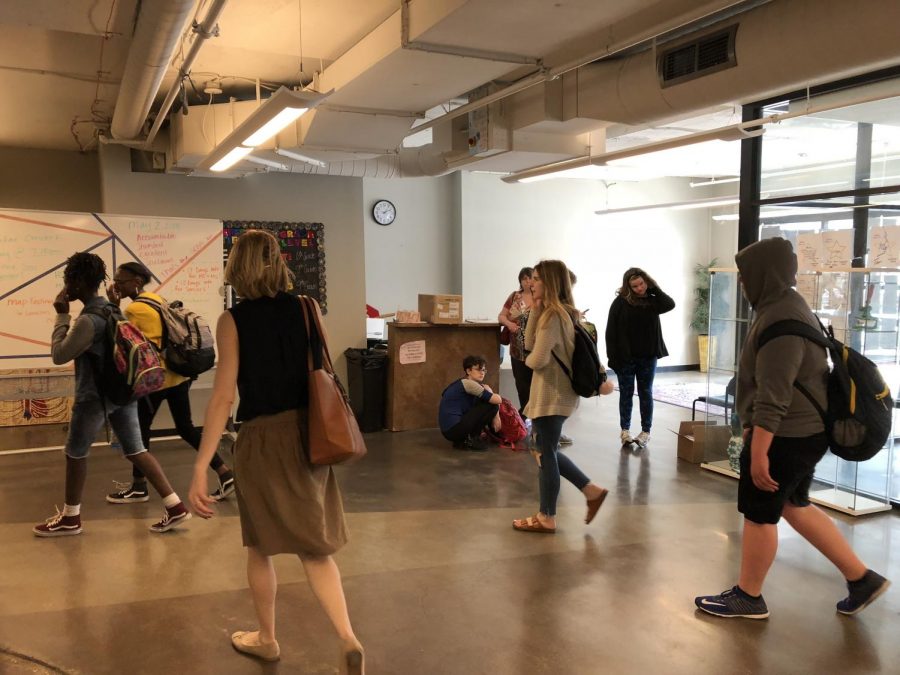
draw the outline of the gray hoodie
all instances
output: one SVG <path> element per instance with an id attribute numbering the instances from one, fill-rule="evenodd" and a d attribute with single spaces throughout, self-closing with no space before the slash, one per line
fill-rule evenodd
<path id="1" fill-rule="evenodd" d="M 757 346 L 760 333 L 771 324 L 786 319 L 800 320 L 818 328 L 818 322 L 805 300 L 792 287 L 796 284 L 797 259 L 790 242 L 782 238 L 770 238 L 753 244 L 740 251 L 735 257 L 744 293 L 755 313 L 740 356 L 736 398 L 736 408 L 744 428 L 759 426 L 779 436 L 790 437 L 804 437 L 824 432 L 824 425 L 819 414 L 802 393 L 792 385 L 799 380 L 825 408 L 828 366 L 824 349 L 798 336 L 785 336 L 773 340 L 758 351 Z"/>

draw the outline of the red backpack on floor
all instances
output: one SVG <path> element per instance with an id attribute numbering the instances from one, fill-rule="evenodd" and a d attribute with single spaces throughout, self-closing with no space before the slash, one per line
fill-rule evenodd
<path id="1" fill-rule="evenodd" d="M 526 437 L 527 433 L 527 429 L 523 419 L 516 408 L 508 398 L 502 398 L 499 408 L 499 412 L 501 423 L 501 428 L 499 432 L 490 434 L 501 446 L 505 447 L 514 448 L 517 443 Z"/>

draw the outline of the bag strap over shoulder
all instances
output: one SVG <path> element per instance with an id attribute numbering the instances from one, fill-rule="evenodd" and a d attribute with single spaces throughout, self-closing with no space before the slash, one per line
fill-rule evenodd
<path id="1" fill-rule="evenodd" d="M 833 346 L 829 338 L 833 339 L 833 331 L 829 328 L 827 329 L 817 317 L 821 330 L 816 329 L 807 323 L 797 320 L 789 319 L 776 322 L 764 329 L 758 340 L 757 349 L 760 349 L 770 341 L 783 336 L 797 336 L 808 340 L 828 350 Z M 796 380 L 793 385 L 803 394 L 818 413 L 828 427 L 828 420 L 826 411 L 807 388 Z"/>
<path id="2" fill-rule="evenodd" d="M 820 323 L 821 331 L 805 322 L 792 319 L 788 319 L 776 322 L 765 328 L 758 339 L 757 349 L 761 349 L 765 345 L 772 340 L 784 336 L 798 336 L 809 340 L 827 349 L 832 346 L 830 341 L 826 334 L 828 330 Z"/>
<path id="3" fill-rule="evenodd" d="M 322 323 L 321 311 L 317 302 L 308 296 L 298 296 L 305 323 L 309 343 L 308 358 L 308 364 L 309 370 L 324 369 L 330 373 L 334 373 L 333 364 L 328 347 L 327 334 Z"/>

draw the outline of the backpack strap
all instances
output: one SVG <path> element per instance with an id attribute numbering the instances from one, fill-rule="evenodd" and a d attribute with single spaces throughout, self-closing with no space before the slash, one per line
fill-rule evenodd
<path id="1" fill-rule="evenodd" d="M 570 370 L 558 356 L 551 349 L 551 354 L 557 362 L 569 380 L 572 381 L 573 379 L 572 374 Z M 577 331 L 577 326 L 574 319 L 570 316 L 573 326 L 573 336 Z M 575 336 L 575 340 L 577 343 L 577 336 Z M 573 356 L 574 354 L 574 346 L 573 348 Z"/>
<path id="2" fill-rule="evenodd" d="M 165 346 L 168 342 L 168 330 L 162 312 L 162 308 L 161 304 L 150 298 L 145 298 L 137 297 L 133 302 L 145 304 L 155 309 L 159 316 L 161 325 L 161 345 Z"/>
<path id="3" fill-rule="evenodd" d="M 833 339 L 833 332 L 825 327 L 817 317 L 821 330 L 816 329 L 805 322 L 792 319 L 778 321 L 765 328 L 759 337 L 757 343 L 758 350 L 773 340 L 785 336 L 797 336 L 808 340 L 828 350 L 832 349 L 832 344 L 829 338 Z M 828 423 L 826 410 L 818 403 L 807 388 L 796 380 L 792 385 L 801 392 L 815 409 L 828 427 Z M 824 333 L 829 332 L 829 337 Z"/>

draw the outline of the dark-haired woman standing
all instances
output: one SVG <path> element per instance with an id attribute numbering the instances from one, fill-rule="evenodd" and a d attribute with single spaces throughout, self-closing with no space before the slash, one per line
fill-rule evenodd
<path id="1" fill-rule="evenodd" d="M 163 327 L 161 315 L 151 303 L 163 306 L 167 301 L 156 293 L 145 291 L 144 287 L 152 278 L 149 270 L 139 262 L 127 262 L 118 267 L 106 294 L 111 302 L 117 306 L 125 296 L 132 301 L 124 310 L 125 317 L 141 331 L 147 339 L 162 347 Z M 137 401 L 141 436 L 145 449 L 150 449 L 150 432 L 153 421 L 163 401 L 167 402 L 176 430 L 183 440 L 196 450 L 200 449 L 201 433 L 193 424 L 190 403 L 189 393 L 193 380 L 167 369 L 163 388 Z M 143 502 L 148 500 L 148 490 L 145 477 L 137 466 L 132 466 L 133 478 L 131 485 L 122 484 L 118 491 L 107 495 L 106 500 L 112 504 Z M 212 496 L 216 500 L 224 499 L 234 492 L 234 478 L 230 469 L 218 454 L 214 454 L 209 466 L 218 474 L 220 486 Z"/>
<path id="2" fill-rule="evenodd" d="M 532 287 L 532 278 L 533 268 L 524 266 L 519 272 L 518 278 L 519 288 L 508 297 L 498 316 L 498 322 L 509 331 L 509 346 L 511 365 L 520 405 L 518 412 L 522 413 L 528 401 L 533 372 L 525 363 L 526 354 L 524 348 L 524 325 L 527 314 L 533 304 Z"/>
<path id="3" fill-rule="evenodd" d="M 659 316 L 675 308 L 675 303 L 670 296 L 663 292 L 653 278 L 640 268 L 634 267 L 624 272 L 622 284 L 610 308 L 606 331 L 606 345 L 609 364 L 617 375 L 619 388 L 620 438 L 623 446 L 634 442 L 642 448 L 648 444 L 652 425 L 653 409 L 652 387 L 658 359 L 667 356 L 668 352 L 663 339 Z M 635 382 L 637 381 L 642 431 L 633 439 L 630 430 Z"/>

